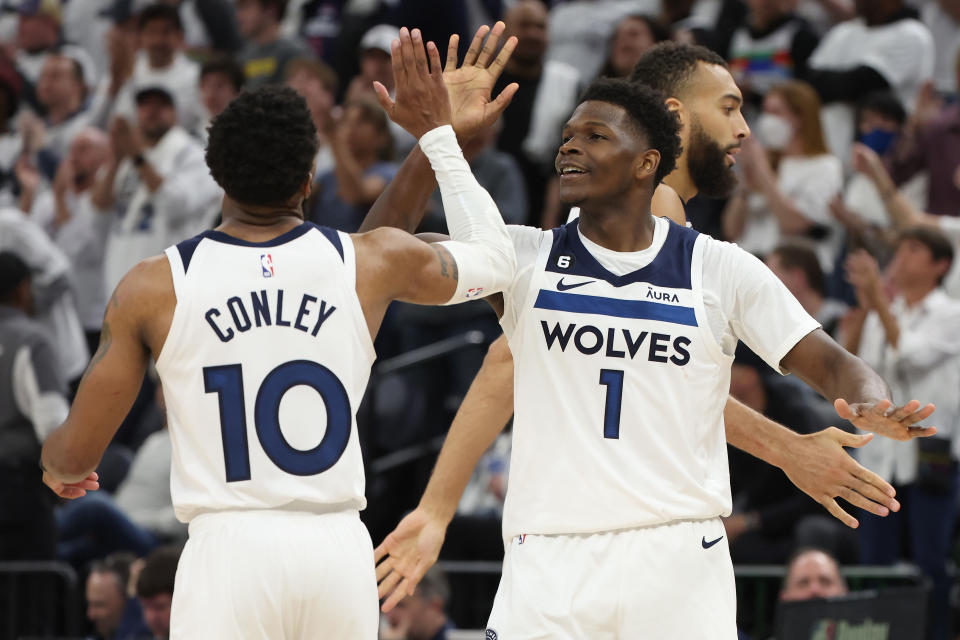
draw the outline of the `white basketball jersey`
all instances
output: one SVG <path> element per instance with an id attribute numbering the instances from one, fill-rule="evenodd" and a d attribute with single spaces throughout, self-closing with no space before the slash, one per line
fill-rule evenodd
<path id="1" fill-rule="evenodd" d="M 508 338 L 515 365 L 515 411 L 509 485 L 504 512 L 504 536 L 527 534 L 563 534 L 607 531 L 691 519 L 706 519 L 730 512 L 731 505 L 725 435 L 722 413 L 727 399 L 732 358 L 722 352 L 708 325 L 702 294 L 703 236 L 670 222 L 665 243 L 649 265 L 620 277 L 605 269 L 582 245 L 576 221 L 553 231 L 553 242 L 542 244 L 523 307 Z"/>
<path id="2" fill-rule="evenodd" d="M 307 223 L 263 244 L 249 242 L 212 230 L 167 249 L 177 301 L 171 328 L 156 365 L 163 387 L 172 444 L 171 494 L 178 519 L 187 522 L 200 513 L 223 510 L 281 508 L 320 511 L 364 507 L 364 474 L 354 419 L 376 355 L 355 289 L 355 253 L 349 235 Z"/>

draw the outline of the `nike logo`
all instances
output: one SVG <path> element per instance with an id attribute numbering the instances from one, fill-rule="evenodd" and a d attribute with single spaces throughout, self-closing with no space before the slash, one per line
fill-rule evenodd
<path id="1" fill-rule="evenodd" d="M 596 280 L 583 281 L 583 282 L 568 284 L 564 284 L 562 277 L 557 286 L 557 291 L 564 291 L 579 287 L 593 282 Z"/>
<path id="2" fill-rule="evenodd" d="M 716 539 L 711 541 L 707 542 L 704 536 L 702 539 L 702 546 L 705 550 L 710 548 L 722 540 L 723 536 L 721 536 Z"/>

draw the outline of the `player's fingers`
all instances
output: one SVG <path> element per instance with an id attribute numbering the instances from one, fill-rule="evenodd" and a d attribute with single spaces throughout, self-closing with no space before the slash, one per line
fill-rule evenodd
<path id="1" fill-rule="evenodd" d="M 510 103 L 518 90 L 520 86 L 516 83 L 512 83 L 504 88 L 498 96 L 490 103 L 491 115 L 490 119 L 493 120 L 503 112 Z"/>
<path id="2" fill-rule="evenodd" d="M 393 592 L 395 588 L 402 578 L 402 577 L 398 572 L 394 571 L 386 576 L 378 585 L 378 598 L 382 598 Z"/>
<path id="3" fill-rule="evenodd" d="M 849 490 L 869 501 L 875 505 L 881 505 L 887 509 L 887 513 L 885 515 L 894 510 L 891 505 L 898 503 L 892 498 L 880 489 L 868 483 L 863 482 L 858 479 L 854 479 L 849 486 Z"/>
<path id="4" fill-rule="evenodd" d="M 493 27 L 482 49 L 477 61 L 477 66 L 485 68 L 493 58 L 500 38 L 504 31 L 506 25 L 501 21 L 497 21 Z"/>
<path id="5" fill-rule="evenodd" d="M 86 495 L 86 491 L 83 489 L 72 487 L 65 487 L 57 494 L 61 496 L 60 497 L 68 499 L 75 499 Z"/>
<path id="6" fill-rule="evenodd" d="M 489 67 L 490 72 L 494 75 L 494 79 L 498 78 L 512 54 L 518 43 L 518 39 L 514 36 L 510 36 L 494 60 Z"/>
<path id="7" fill-rule="evenodd" d="M 385 86 L 378 81 L 373 81 L 373 87 L 378 101 L 381 106 L 388 115 L 393 114 L 393 112 L 395 105 L 394 101 L 390 98 L 389 93 Z"/>
<path id="8" fill-rule="evenodd" d="M 394 86 L 398 87 L 406 85 L 406 70 L 403 63 L 402 47 L 402 43 L 399 38 L 395 38 L 391 43 L 391 62 L 394 78 Z"/>
<path id="9" fill-rule="evenodd" d="M 908 435 L 908 439 L 919 437 L 927 437 L 935 435 L 937 432 L 937 427 L 911 427 L 907 429 Z"/>
<path id="10" fill-rule="evenodd" d="M 906 418 L 920 409 L 920 402 L 916 400 L 912 400 L 905 405 L 898 407 L 893 407 L 888 416 L 891 420 L 902 421 Z"/>
<path id="11" fill-rule="evenodd" d="M 420 79 L 424 79 L 429 76 L 429 71 L 428 64 L 420 29 L 414 28 L 411 33 L 411 37 L 417 74 Z"/>
<path id="12" fill-rule="evenodd" d="M 859 493 L 848 488 L 846 488 L 838 495 L 849 503 L 853 505 L 882 517 L 889 515 L 890 511 L 885 505 L 878 504 L 868 499 Z"/>
<path id="13" fill-rule="evenodd" d="M 874 433 L 856 434 L 848 433 L 833 427 L 830 429 L 836 429 L 837 433 L 837 440 L 842 446 L 847 447 L 857 448 L 861 447 L 873 439 Z"/>
<path id="14" fill-rule="evenodd" d="M 452 34 L 448 42 L 448 45 L 446 61 L 444 67 L 444 71 L 456 69 L 457 64 L 459 41 L 459 34 Z"/>
<path id="15" fill-rule="evenodd" d="M 443 85 L 442 74 L 442 67 L 438 48 L 434 42 L 431 41 L 427 43 L 427 53 L 429 60 L 431 77 L 434 81 L 434 84 L 438 84 Z"/>
<path id="16" fill-rule="evenodd" d="M 880 491 L 892 500 L 896 495 L 896 491 L 894 487 L 877 474 L 862 466 L 854 460 L 854 467 L 851 472 L 858 482 L 870 485 Z"/>
<path id="17" fill-rule="evenodd" d="M 404 26 L 400 31 L 401 54 L 403 67 L 406 75 L 405 79 L 408 84 L 416 82 L 418 78 L 416 55 L 414 51 L 414 44 L 410 33 Z"/>
<path id="18" fill-rule="evenodd" d="M 378 584 L 392 571 L 394 564 L 390 556 L 380 563 L 375 559 L 376 564 L 375 569 L 376 580 Z"/>
<path id="19" fill-rule="evenodd" d="M 915 425 L 915 424 L 924 420 L 932 415 L 935 410 L 935 405 L 931 404 L 927 404 L 927 405 L 917 410 L 916 411 L 900 420 L 902 424 L 909 426 Z"/>
<path id="20" fill-rule="evenodd" d="M 856 519 L 841 508 L 834 498 L 828 498 L 820 503 L 826 508 L 829 513 L 850 528 L 857 528 L 859 523 Z"/>
<path id="21" fill-rule="evenodd" d="M 98 481 L 85 480 L 81 481 L 81 482 L 71 485 L 73 488 L 77 488 L 87 490 L 98 490 L 100 486 Z"/>
<path id="22" fill-rule="evenodd" d="M 406 593 L 402 587 L 406 586 L 402 584 L 392 591 L 381 607 L 381 610 L 385 613 L 391 610 L 401 601 L 406 597 Z"/>
<path id="23" fill-rule="evenodd" d="M 425 559 L 421 559 L 418 563 L 411 575 L 407 579 L 408 582 L 407 595 L 413 595 L 414 590 L 427 571 L 434 563 L 434 561 L 429 561 Z"/>
<path id="24" fill-rule="evenodd" d="M 490 29 L 488 25 L 482 25 L 477 31 L 464 58 L 463 66 L 471 66 L 475 63 L 482 47 L 483 41 Z"/>
<path id="25" fill-rule="evenodd" d="M 840 417 L 847 420 L 852 420 L 856 415 L 853 410 L 853 409 L 846 400 L 842 398 L 835 399 L 834 405 L 835 409 Z"/>

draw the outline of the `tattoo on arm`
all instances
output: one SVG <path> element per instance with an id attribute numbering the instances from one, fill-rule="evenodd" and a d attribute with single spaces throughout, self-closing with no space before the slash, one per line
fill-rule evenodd
<path id="1" fill-rule="evenodd" d="M 441 276 L 445 278 L 453 278 L 455 281 L 459 279 L 458 269 L 456 261 L 450 252 L 443 246 L 439 244 L 432 244 L 431 247 L 439 257 L 440 261 Z"/>

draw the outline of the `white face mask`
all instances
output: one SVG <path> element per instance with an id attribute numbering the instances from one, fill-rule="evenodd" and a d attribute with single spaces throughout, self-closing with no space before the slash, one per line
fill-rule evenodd
<path id="1" fill-rule="evenodd" d="M 756 126 L 758 136 L 763 145 L 769 149 L 778 151 L 784 149 L 793 137 L 794 133 L 793 127 L 791 123 L 783 117 L 765 112 L 759 116 Z"/>

